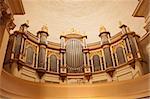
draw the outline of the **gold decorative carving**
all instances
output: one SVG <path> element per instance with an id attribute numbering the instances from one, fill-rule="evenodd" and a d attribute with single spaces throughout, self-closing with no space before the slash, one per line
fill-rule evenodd
<path id="1" fill-rule="evenodd" d="M 37 46 L 36 46 L 28 41 L 24 41 L 26 42 L 25 45 L 26 43 L 25 48 L 29 48 L 27 47 L 31 46 L 36 54 L 37 50 Z"/>
<path id="2" fill-rule="evenodd" d="M 124 42 L 123 41 L 119 43 L 120 45 L 120 46 L 124 47 Z"/>
<path id="3" fill-rule="evenodd" d="M 48 29 L 47 24 L 45 25 L 43 25 L 41 29 L 42 31 L 47 32 L 48 32 Z"/>
<path id="4" fill-rule="evenodd" d="M 74 28 L 71 28 L 71 29 L 65 32 L 62 32 L 59 34 L 64 35 L 71 34 L 69 35 L 74 34 L 84 35 L 85 37 L 85 32 L 82 33 L 78 30 Z"/>
<path id="5" fill-rule="evenodd" d="M 70 34 L 80 34 L 80 31 L 76 30 L 78 29 L 72 28 L 71 29 L 69 32 L 71 33 L 68 33 L 68 34 L 72 33 Z"/>
<path id="6" fill-rule="evenodd" d="M 115 46 L 112 46 L 112 50 L 114 54 L 115 51 Z"/>
<path id="7" fill-rule="evenodd" d="M 74 33 L 76 30 L 73 28 L 71 28 L 71 32 Z"/>
<path id="8" fill-rule="evenodd" d="M 102 51 L 93 51 L 95 52 L 91 52 L 89 55 L 90 59 L 91 58 L 95 55 L 102 56 Z"/>
<path id="9" fill-rule="evenodd" d="M 55 55 L 57 58 L 58 60 L 60 58 L 60 54 L 58 52 L 54 51 L 48 51 L 47 54 L 47 56 Z"/>
<path id="10" fill-rule="evenodd" d="M 123 25 L 121 21 L 119 21 L 119 27 Z"/>
<path id="11" fill-rule="evenodd" d="M 118 42 L 112 46 L 112 51 L 115 52 L 116 52 L 116 48 L 120 47 L 125 48 L 125 45 L 123 41 L 122 40 Z"/>
<path id="12" fill-rule="evenodd" d="M 100 26 L 99 31 L 100 33 L 105 32 L 106 32 L 106 28 L 104 26 Z"/>

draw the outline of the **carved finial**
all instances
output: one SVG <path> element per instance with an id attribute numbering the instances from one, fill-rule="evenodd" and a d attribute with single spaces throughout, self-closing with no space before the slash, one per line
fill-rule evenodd
<path id="1" fill-rule="evenodd" d="M 26 24 L 29 25 L 29 20 L 26 20 Z"/>
<path id="2" fill-rule="evenodd" d="M 80 34 L 80 31 L 76 30 L 78 29 L 73 28 L 72 27 L 70 32 L 73 33 Z"/>
<path id="3" fill-rule="evenodd" d="M 104 26 L 100 26 L 99 31 L 100 33 L 105 32 L 106 32 L 106 28 Z"/>
<path id="4" fill-rule="evenodd" d="M 64 37 L 65 33 L 66 32 L 61 32 L 61 36 L 62 34 Z"/>
<path id="5" fill-rule="evenodd" d="M 26 20 L 24 24 L 23 24 L 20 26 L 27 27 L 28 29 L 29 25 L 29 20 Z"/>
<path id="6" fill-rule="evenodd" d="M 119 27 L 123 25 L 121 21 L 119 21 Z"/>
<path id="7" fill-rule="evenodd" d="M 74 29 L 76 28 L 71 28 L 71 33 L 73 33 L 78 32 Z"/>
<path id="8" fill-rule="evenodd" d="M 23 32 L 27 32 L 27 28 L 29 27 L 29 20 L 25 20 L 27 21 L 23 24 L 22 23 L 19 29 L 19 31 Z"/>
<path id="9" fill-rule="evenodd" d="M 127 32 L 130 33 L 131 32 L 129 27 L 127 27 Z"/>
<path id="10" fill-rule="evenodd" d="M 127 26 L 120 21 L 119 22 L 119 26 L 120 28 L 127 27 Z"/>
<path id="11" fill-rule="evenodd" d="M 84 31 L 83 33 L 84 37 L 86 34 Z"/>
<path id="12" fill-rule="evenodd" d="M 79 30 L 78 32 L 76 29 L 76 32 L 77 34 L 81 34 Z"/>
<path id="13" fill-rule="evenodd" d="M 48 28 L 47 23 L 46 25 L 42 25 L 44 26 L 40 29 L 43 30 L 41 31 L 48 32 Z"/>
<path id="14" fill-rule="evenodd" d="M 75 32 L 75 29 L 73 28 L 71 28 L 71 32 Z"/>

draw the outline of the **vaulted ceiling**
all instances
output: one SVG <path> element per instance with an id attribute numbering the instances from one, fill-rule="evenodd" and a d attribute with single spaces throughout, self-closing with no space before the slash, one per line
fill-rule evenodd
<path id="1" fill-rule="evenodd" d="M 47 24 L 49 30 L 48 30 L 50 35 L 48 39 L 55 42 L 59 42 L 60 33 L 63 32 L 70 30 L 72 28 L 78 29 L 81 33 L 85 32 L 85 33 L 88 37 L 88 42 L 94 42 L 99 40 L 98 33 L 99 35 L 99 26 L 101 25 L 105 26 L 108 31 L 113 35 L 119 32 L 120 31 L 118 22 L 121 21 L 127 25 L 134 31 L 138 33 L 138 34 L 142 36 L 145 32 L 144 28 L 143 30 L 144 24 L 144 20 L 145 19 L 132 17 L 132 14 L 135 8 L 138 3 L 138 0 L 22 0 L 26 14 L 22 16 L 15 16 L 15 22 L 17 26 L 16 29 L 18 29 L 20 25 L 21 24 L 25 22 L 27 20 L 29 20 L 29 25 L 30 25 L 29 29 L 33 34 L 37 34 L 35 33 L 40 30 L 43 25 Z"/>

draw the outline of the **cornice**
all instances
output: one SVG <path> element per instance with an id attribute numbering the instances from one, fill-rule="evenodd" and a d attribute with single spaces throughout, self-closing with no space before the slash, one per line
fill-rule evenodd
<path id="1" fill-rule="evenodd" d="M 150 34 L 150 32 L 148 32 L 144 34 L 139 40 L 140 42 L 147 38 Z"/>
<path id="2" fill-rule="evenodd" d="M 139 0 L 139 2 L 134 11 L 132 15 L 134 17 L 145 17 L 146 18 L 148 14 L 147 11 L 148 13 L 149 9 L 150 1 L 148 0 Z"/>
<path id="3" fill-rule="evenodd" d="M 24 7 L 22 1 L 23 0 L 4 0 L 9 4 L 9 8 L 10 7 L 12 12 L 13 12 L 14 15 L 24 15 L 25 13 Z"/>

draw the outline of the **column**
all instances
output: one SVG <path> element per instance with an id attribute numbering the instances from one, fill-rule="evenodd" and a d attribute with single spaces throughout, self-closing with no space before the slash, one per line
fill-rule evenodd
<path id="1" fill-rule="evenodd" d="M 22 39 L 20 52 L 22 54 L 23 53 L 24 43 L 25 39 L 23 37 Z"/>
<path id="2" fill-rule="evenodd" d="M 133 41 L 135 45 L 137 56 L 139 58 L 141 58 L 140 52 L 138 46 L 137 42 L 136 37 L 133 37 Z"/>
<path id="3" fill-rule="evenodd" d="M 47 64 L 48 66 L 47 61 L 47 47 L 45 50 L 45 64 L 44 67 L 46 71 Z"/>
<path id="4" fill-rule="evenodd" d="M 118 58 L 116 53 L 115 51 L 115 55 L 117 67 L 119 65 L 118 60 Z"/>
<path id="5" fill-rule="evenodd" d="M 106 62 L 104 56 L 104 51 L 102 49 L 102 54 L 104 66 L 104 70 L 108 69 L 106 67 Z"/>
<path id="6" fill-rule="evenodd" d="M 22 59 L 23 58 L 23 54 L 24 46 L 25 38 L 23 36 L 22 39 L 21 46 L 19 59 Z"/>
<path id="7" fill-rule="evenodd" d="M 60 67 L 63 67 L 63 53 L 60 53 L 61 63 L 60 62 Z"/>
<path id="8" fill-rule="evenodd" d="M 129 50 L 129 53 L 131 53 L 131 49 L 130 45 L 129 40 L 130 39 L 126 38 L 127 46 Z"/>
<path id="9" fill-rule="evenodd" d="M 87 38 L 83 37 L 83 47 L 84 51 L 83 52 L 84 64 L 84 68 L 88 67 L 87 66 L 86 63 L 87 65 L 86 60 L 86 55 L 85 51 L 86 47 L 86 43 L 85 39 Z"/>
<path id="10" fill-rule="evenodd" d="M 87 54 L 83 53 L 84 61 L 84 67 L 86 67 L 86 55 Z"/>
<path id="11" fill-rule="evenodd" d="M 115 61 L 113 55 L 114 51 L 113 53 L 112 47 L 110 47 L 111 55 L 112 59 L 113 67 L 115 67 Z"/>
<path id="12" fill-rule="evenodd" d="M 40 45 L 39 48 L 39 56 L 38 61 L 39 59 L 38 64 L 38 68 L 45 69 L 45 63 L 46 59 L 45 61 L 46 51 L 46 46 L 42 45 Z"/>
<path id="13" fill-rule="evenodd" d="M 57 73 L 59 73 L 59 59 L 57 57 Z"/>
<path id="14" fill-rule="evenodd" d="M 84 64 L 84 72 L 86 73 L 90 73 L 91 72 L 90 67 L 90 65 L 89 60 L 90 62 L 89 57 L 89 49 L 87 47 L 87 43 L 86 42 L 87 36 L 84 35 L 83 38 L 83 50 Z"/>
<path id="15" fill-rule="evenodd" d="M 64 53 L 64 66 L 66 69 L 66 53 Z"/>
<path id="16" fill-rule="evenodd" d="M 15 47 L 16 39 L 16 35 L 12 35 L 14 36 L 13 48 L 12 49 L 11 59 L 15 58 L 14 57 Z"/>
<path id="17" fill-rule="evenodd" d="M 66 36 L 62 35 L 60 37 L 61 41 L 60 39 L 61 43 L 60 41 L 61 46 L 60 44 L 61 48 L 60 49 L 60 59 L 61 57 L 60 61 L 61 59 L 60 64 L 60 75 L 62 82 L 64 82 L 67 76 L 67 69 L 66 64 L 67 66 L 66 61 L 66 55 L 65 42 L 65 37 Z"/>
<path id="18" fill-rule="evenodd" d="M 125 39 L 123 39 L 123 42 L 125 46 L 125 50 L 127 56 L 128 53 L 127 44 Z"/>
<path id="19" fill-rule="evenodd" d="M 125 40 L 127 44 L 128 51 L 127 56 L 128 61 L 132 60 L 133 58 L 131 49 L 130 44 L 128 38 L 125 38 Z"/>
<path id="20" fill-rule="evenodd" d="M 104 57 L 106 64 L 106 68 L 112 68 L 113 66 L 112 55 L 112 51 L 110 47 L 110 33 L 105 30 L 107 29 L 103 26 L 101 27 L 100 28 L 99 32 L 100 32 L 99 36 L 101 39 L 103 51 Z"/>
<path id="21" fill-rule="evenodd" d="M 130 31 L 130 29 L 124 24 L 120 23 L 119 29 L 120 27 L 122 29 L 122 33 L 124 36 L 123 39 L 124 39 L 125 47 L 127 55 L 127 57 L 128 61 L 132 60 L 133 56 L 132 55 L 131 47 L 129 42 L 128 35 L 126 35 L 124 34 L 128 34 Z"/>
<path id="22" fill-rule="evenodd" d="M 83 36 L 83 48 L 87 48 L 87 44 L 86 43 L 87 36 Z"/>
<path id="23" fill-rule="evenodd" d="M 92 70 L 91 72 L 94 72 L 93 60 L 93 58 L 91 58 L 91 62 Z"/>
<path id="24" fill-rule="evenodd" d="M 127 58 L 125 51 L 125 45 L 123 48 L 123 52 L 125 60 L 126 63 L 128 61 Z"/>
<path id="25" fill-rule="evenodd" d="M 88 67 L 90 67 L 90 63 L 89 60 L 90 62 L 89 57 L 89 53 L 87 53 L 87 63 Z"/>
<path id="26" fill-rule="evenodd" d="M 100 63 L 101 71 L 105 70 L 104 69 L 102 64 L 102 60 L 101 57 L 103 56 L 98 57 L 100 58 Z"/>
<path id="27" fill-rule="evenodd" d="M 39 53 L 38 55 L 39 49 L 37 46 L 37 50 L 36 54 L 37 52 L 36 61 L 36 67 L 35 67 L 37 70 L 38 66 L 38 61 Z"/>
<path id="28" fill-rule="evenodd" d="M 65 45 L 65 36 L 61 35 L 63 36 L 60 36 L 61 42 L 60 41 L 61 46 L 60 53 L 61 60 L 60 73 L 65 74 L 67 73 L 66 66 L 66 58 Z"/>
<path id="29" fill-rule="evenodd" d="M 47 54 L 46 50 L 47 44 L 48 30 L 47 26 L 43 26 L 41 30 L 41 32 L 40 30 L 37 34 L 39 38 L 40 36 L 39 48 L 38 63 L 37 72 L 40 79 L 42 79 L 42 78 L 46 71 L 46 60 L 47 62 L 46 55 L 47 57 L 46 52 Z"/>

